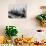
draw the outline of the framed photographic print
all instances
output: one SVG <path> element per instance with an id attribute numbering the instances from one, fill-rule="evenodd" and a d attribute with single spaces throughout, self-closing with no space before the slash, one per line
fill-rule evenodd
<path id="1" fill-rule="evenodd" d="M 19 4 L 17 5 L 10 5 L 9 7 L 8 14 L 8 18 L 26 18 L 27 6 L 28 5 L 23 5 Z"/>

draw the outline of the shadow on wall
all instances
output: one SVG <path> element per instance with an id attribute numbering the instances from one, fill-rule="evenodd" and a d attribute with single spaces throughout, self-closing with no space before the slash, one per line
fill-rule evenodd
<path id="1" fill-rule="evenodd" d="M 30 22 L 31 20 L 31 25 L 37 27 L 39 27 L 40 26 L 39 21 L 38 22 L 34 16 L 32 18 L 31 16 Z"/>

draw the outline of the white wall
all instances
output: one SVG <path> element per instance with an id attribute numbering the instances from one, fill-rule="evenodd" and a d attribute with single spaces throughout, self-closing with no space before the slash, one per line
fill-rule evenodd
<path id="1" fill-rule="evenodd" d="M 35 17 L 37 14 L 40 14 L 42 12 L 40 11 L 40 7 L 41 5 L 46 5 L 46 0 L 0 0 L 0 32 L 2 34 L 4 33 L 4 29 L 6 25 L 15 25 L 17 28 L 19 32 L 18 34 L 20 36 L 20 34 L 24 34 L 25 36 L 31 36 L 31 33 L 36 31 L 36 29 L 44 29 L 44 28 L 42 28 L 38 25 L 38 23 L 36 22 Z M 27 18 L 24 19 L 10 19 L 8 18 L 8 8 L 10 4 L 27 4 Z M 46 29 L 45 30 L 46 30 Z"/>

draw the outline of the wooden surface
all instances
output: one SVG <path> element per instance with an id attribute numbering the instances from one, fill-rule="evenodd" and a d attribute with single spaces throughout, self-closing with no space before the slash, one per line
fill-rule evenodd
<path id="1" fill-rule="evenodd" d="M 46 46 L 46 44 L 37 45 L 31 44 L 27 44 L 19 45 L 20 44 L 14 46 Z"/>

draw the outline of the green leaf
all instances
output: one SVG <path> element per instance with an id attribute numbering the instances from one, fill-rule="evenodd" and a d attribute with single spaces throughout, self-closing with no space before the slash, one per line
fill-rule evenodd
<path id="1" fill-rule="evenodd" d="M 44 18 L 40 15 L 39 15 L 35 18 L 40 21 L 44 20 Z"/>
<path id="2" fill-rule="evenodd" d="M 15 26 L 6 26 L 6 33 L 5 31 L 6 36 L 10 37 L 15 36 L 16 36 L 18 32 Z M 15 28 L 15 29 L 14 30 L 14 28 Z"/>
<path id="3" fill-rule="evenodd" d="M 45 14 L 45 18 L 46 20 L 46 16 Z"/>

